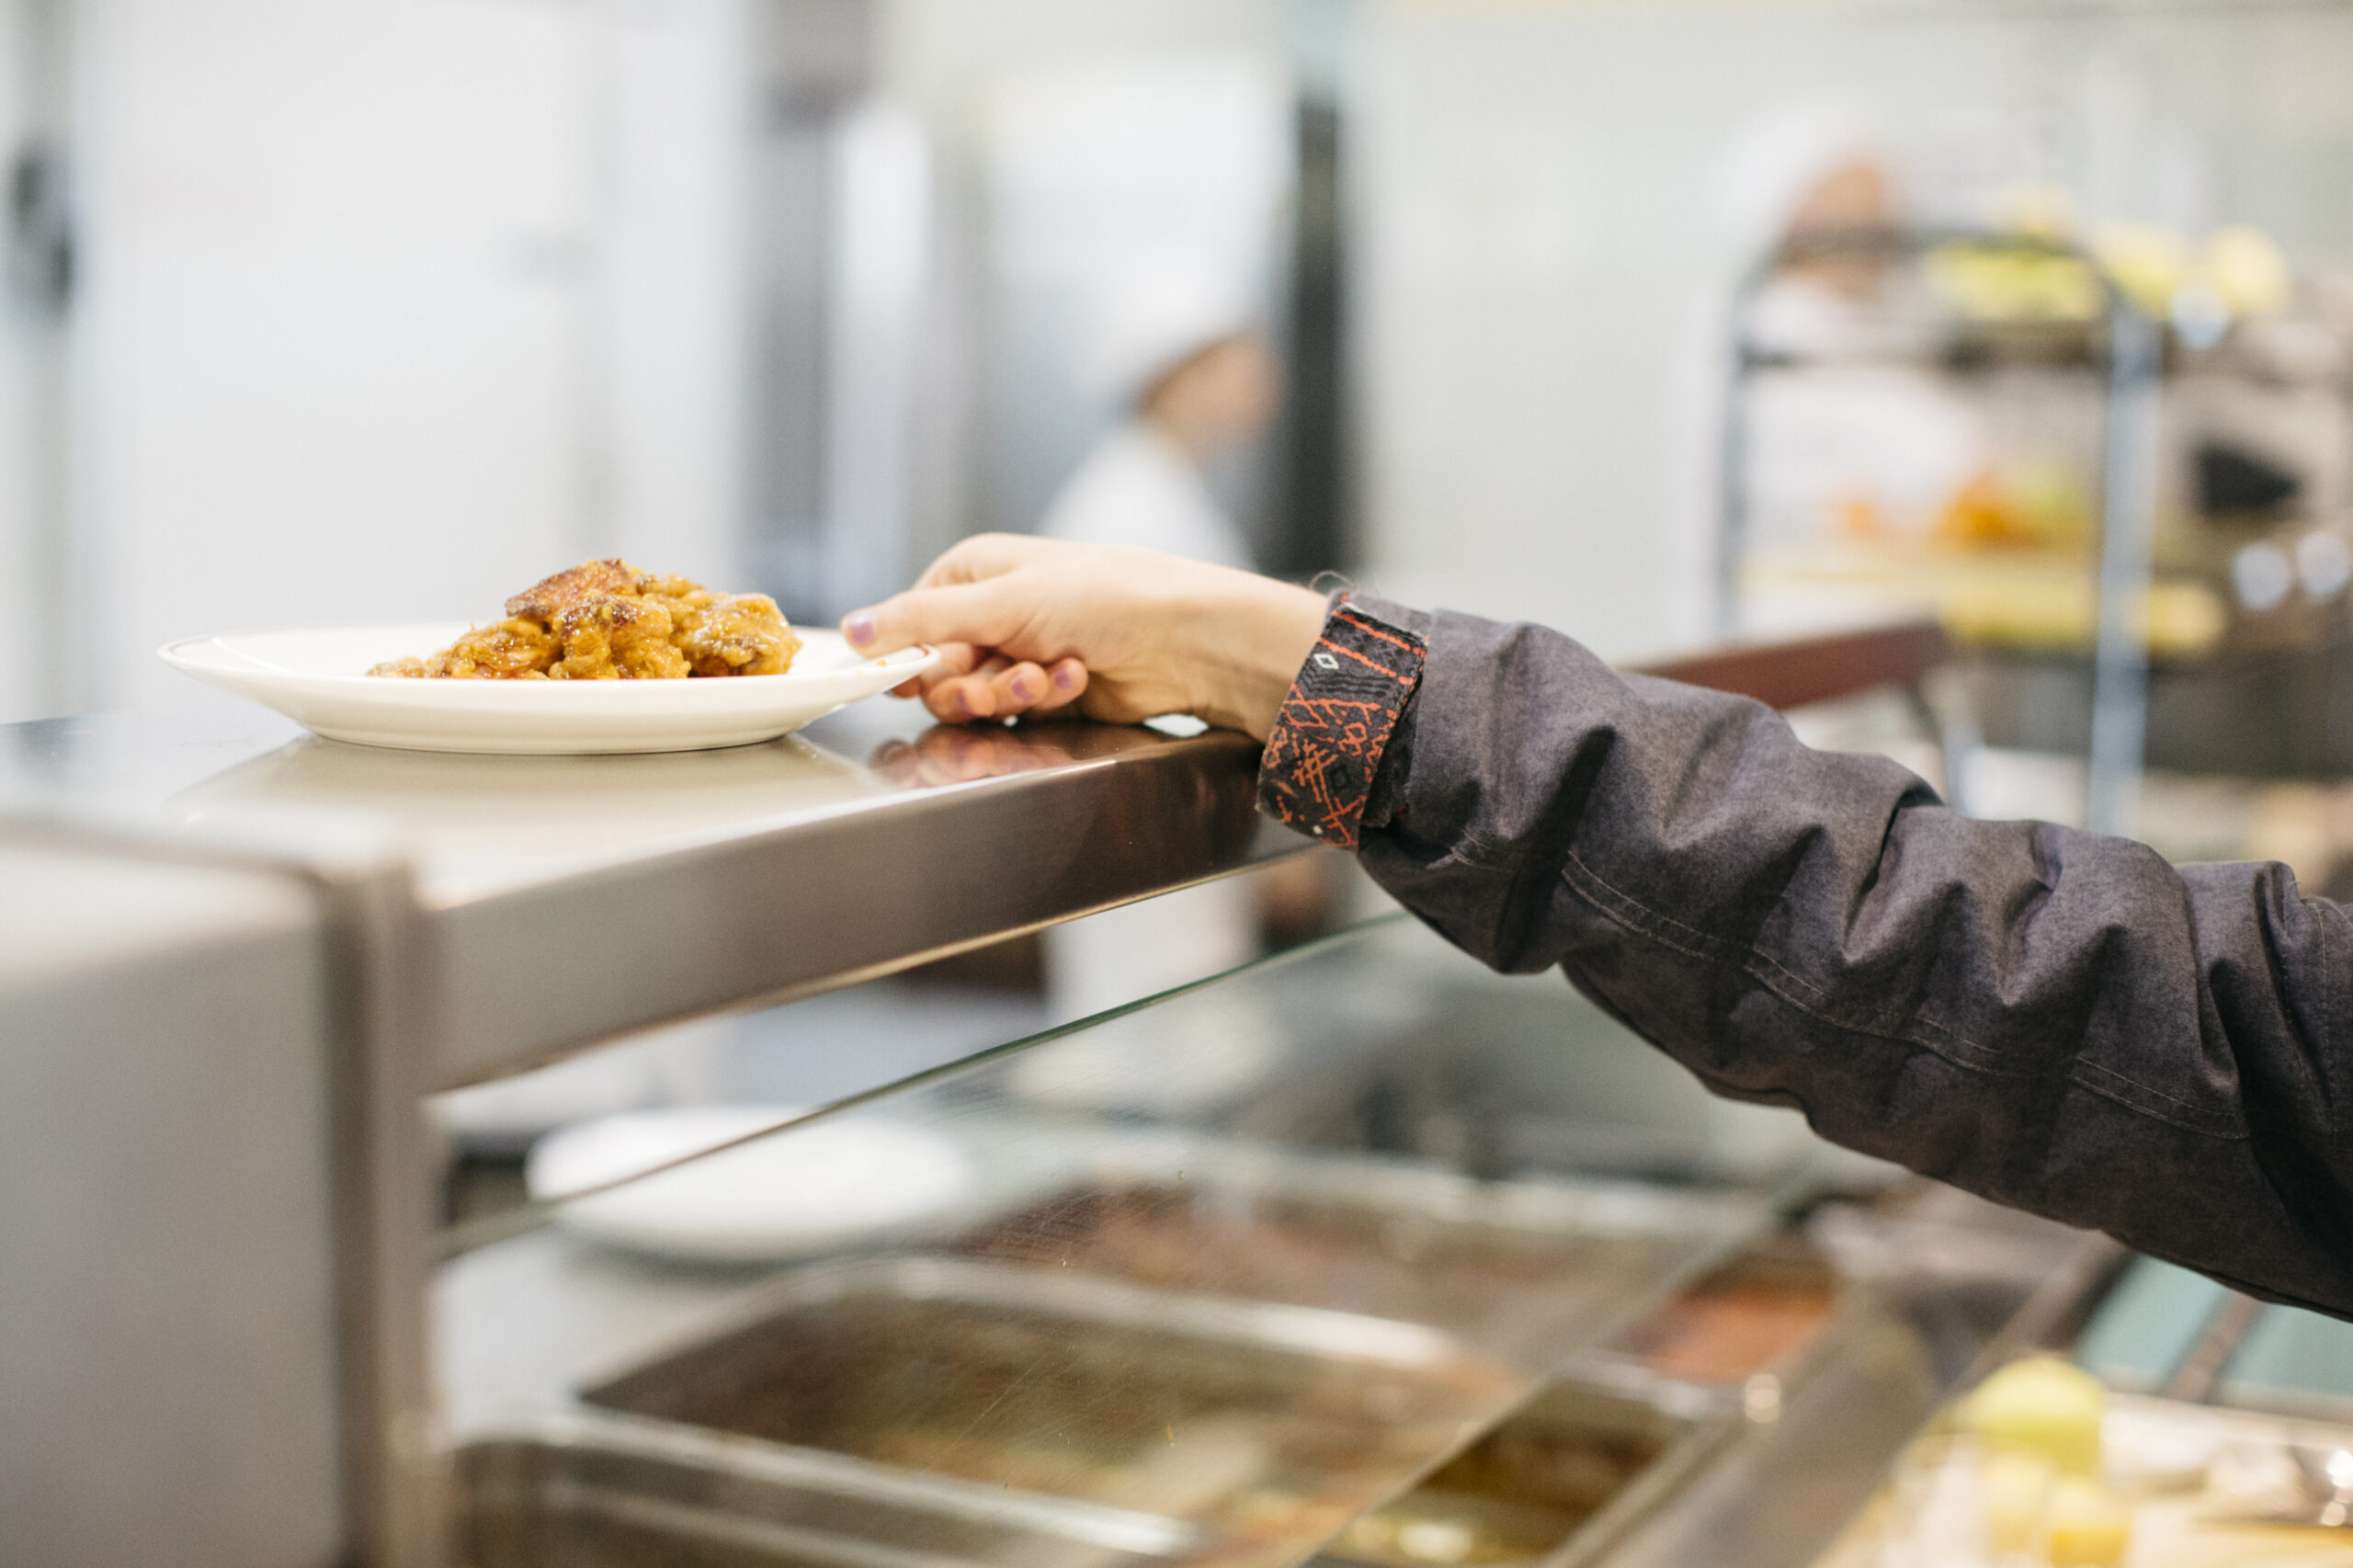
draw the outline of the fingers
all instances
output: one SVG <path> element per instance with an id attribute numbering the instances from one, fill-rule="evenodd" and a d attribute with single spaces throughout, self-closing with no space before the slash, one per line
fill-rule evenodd
<path id="1" fill-rule="evenodd" d="M 891 688 L 889 694 L 900 698 L 914 698 L 925 695 L 928 689 L 941 680 L 970 672 L 980 661 L 981 652 L 969 643 L 948 642 L 937 645 L 938 659 L 929 669 Z"/>
<path id="2" fill-rule="evenodd" d="M 1019 619 L 1015 597 L 996 580 L 911 589 L 870 608 L 853 612 L 842 621 L 842 635 L 858 651 L 873 657 L 921 643 L 962 642 L 988 646 L 1006 642 L 1018 631 Z"/>
<path id="3" fill-rule="evenodd" d="M 994 654 L 975 666 L 936 669 L 919 682 L 926 709 L 940 722 L 953 724 L 988 719 L 1010 719 L 1023 715 L 1051 713 L 1077 700 L 1087 687 L 1086 667 L 1074 658 L 1058 661 L 1050 668 L 1029 661 L 1013 661 Z"/>
<path id="4" fill-rule="evenodd" d="M 1000 641 L 1010 629 L 1015 597 L 987 585 L 1043 554 L 1069 547 L 1028 535 L 982 534 L 962 541 L 936 560 L 908 592 L 845 618 L 841 630 L 853 646 L 874 655 L 922 642 L 965 641 L 986 643 Z"/>
<path id="5" fill-rule="evenodd" d="M 996 678 L 1010 667 L 1010 660 L 992 654 L 976 665 L 968 660 L 936 667 L 923 678 L 925 706 L 941 722 L 958 723 L 998 716 L 1002 707 Z"/>
<path id="6" fill-rule="evenodd" d="M 841 631 L 853 647 L 874 656 L 922 642 L 935 646 L 942 655 L 925 675 L 892 688 L 897 696 L 920 696 L 935 717 L 949 723 L 1053 711 L 1079 699 L 1090 682 L 1087 668 L 1063 646 L 1043 644 L 1033 619 L 1043 587 L 1036 574 L 1019 570 L 1034 561 L 1078 547 L 1028 536 L 994 534 L 967 539 L 937 560 L 914 588 L 844 619 Z"/>
<path id="7" fill-rule="evenodd" d="M 1075 701 L 1085 693 L 1088 681 L 1087 668 L 1079 659 L 1066 658 L 1056 662 L 1043 672 L 1050 689 L 1047 697 L 1030 710 L 1038 712 L 1049 712 L 1063 708 Z"/>
<path id="8" fill-rule="evenodd" d="M 1034 662 L 1024 661 L 1014 665 L 997 676 L 992 685 L 999 716 L 1009 717 L 1034 710 L 1052 695 L 1052 687 L 1045 670 Z"/>

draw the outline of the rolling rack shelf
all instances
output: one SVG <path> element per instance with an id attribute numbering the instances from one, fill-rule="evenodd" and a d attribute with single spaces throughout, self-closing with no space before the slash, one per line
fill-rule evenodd
<path id="1" fill-rule="evenodd" d="M 1737 290 L 1732 314 L 1718 482 L 1717 628 L 1728 637 L 1741 627 L 1744 583 L 1753 547 L 1751 400 L 1760 379 L 1858 363 L 1914 367 L 1942 377 L 1966 378 L 2007 366 L 2080 376 L 2101 403 L 2097 501 L 2097 625 L 2090 710 L 2086 823 L 2097 831 L 2129 832 L 2147 730 L 2148 659 L 2132 617 L 2151 581 L 2158 406 L 2167 347 L 2165 329 L 2109 281 L 2093 258 L 2074 247 L 2024 236 L 1961 230 L 1870 229 L 1806 235 L 1759 261 Z M 1768 285 L 1793 262 L 1852 259 L 1879 266 L 1910 265 L 1956 251 L 2073 267 L 2091 295 L 2048 319 L 1974 319 L 1956 312 L 1929 312 L 1903 330 L 1870 335 L 1868 342 L 1812 352 L 1775 346 L 1758 336 L 1758 305 Z"/>

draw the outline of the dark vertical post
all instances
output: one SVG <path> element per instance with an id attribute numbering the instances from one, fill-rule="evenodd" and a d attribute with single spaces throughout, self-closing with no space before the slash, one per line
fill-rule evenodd
<path id="1" fill-rule="evenodd" d="M 1289 387 L 1280 437 L 1276 514 L 1262 550 L 1268 568 L 1297 575 L 1355 563 L 1359 545 L 1353 526 L 1346 340 L 1345 208 L 1342 113 L 1335 100 L 1310 93 L 1295 108 L 1296 205 L 1284 348 Z"/>

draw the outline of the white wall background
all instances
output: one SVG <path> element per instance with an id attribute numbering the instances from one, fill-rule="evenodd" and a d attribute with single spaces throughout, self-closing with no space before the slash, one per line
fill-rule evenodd
<path id="1" fill-rule="evenodd" d="M 58 446 L 63 406 L 61 329 L 46 302 L 26 292 L 12 253 L 0 280 L 0 722 L 53 711 L 63 703 L 69 661 L 57 646 L 51 616 L 63 541 L 60 509 L 63 471 Z M 0 144 L 13 155 L 63 110 L 42 28 L 46 6 L 38 0 L 16 0 L 0 7 Z"/>
<path id="2" fill-rule="evenodd" d="M 518 587 L 593 551 L 626 549 L 669 569 L 725 574 L 733 519 L 735 325 L 732 0 L 661 0 L 625 6 L 530 0 L 88 0 L 77 37 L 85 273 L 76 306 L 76 526 L 87 551 L 76 605 L 93 659 L 79 707 L 172 698 L 179 687 L 149 653 L 162 640 L 207 630 L 299 619 L 482 618 Z"/>

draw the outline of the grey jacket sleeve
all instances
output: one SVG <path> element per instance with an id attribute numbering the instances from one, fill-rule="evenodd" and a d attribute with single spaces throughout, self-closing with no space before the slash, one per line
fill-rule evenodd
<path id="1" fill-rule="evenodd" d="M 1361 821 L 1360 861 L 1380 883 L 1448 938 L 1495 968 L 1522 972 L 1560 965 L 1580 989 L 1724 1095 L 1800 1108 L 1824 1136 L 2003 1202 L 2089 1228 L 2260 1295 L 2353 1317 L 2353 926 L 2339 905 L 2302 897 L 2281 865 L 2171 866 L 2143 845 L 2041 824 L 1967 820 L 1893 761 L 1808 750 L 1775 714 L 1751 701 L 1612 671 L 1571 640 L 1543 630 L 1358 601 L 1358 610 L 1427 639 L 1427 661 L 1373 770 Z"/>

